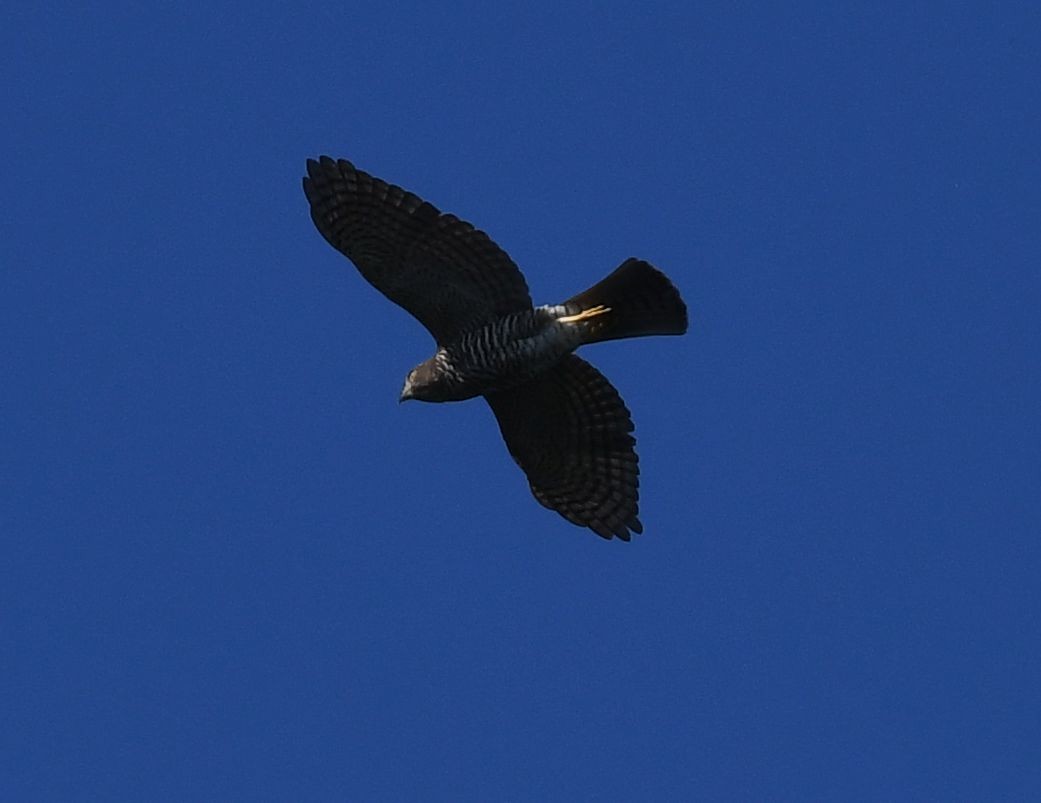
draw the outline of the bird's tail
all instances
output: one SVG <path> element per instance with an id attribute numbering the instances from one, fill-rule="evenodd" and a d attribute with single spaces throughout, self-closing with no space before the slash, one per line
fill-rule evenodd
<path id="1" fill-rule="evenodd" d="M 584 343 L 592 343 L 615 339 L 654 335 L 679 335 L 686 332 L 688 324 L 687 309 L 676 288 L 666 276 L 645 261 L 629 258 L 605 278 L 590 288 L 564 302 L 567 312 L 566 316 L 557 320 L 581 323 L 585 331 Z"/>

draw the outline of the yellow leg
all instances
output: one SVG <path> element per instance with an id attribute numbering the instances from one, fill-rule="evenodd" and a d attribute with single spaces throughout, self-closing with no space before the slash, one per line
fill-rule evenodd
<path id="1" fill-rule="evenodd" d="M 559 318 L 557 322 L 566 323 L 573 323 L 581 321 L 610 312 L 612 308 L 602 305 L 599 305 L 582 311 L 576 314 Z"/>

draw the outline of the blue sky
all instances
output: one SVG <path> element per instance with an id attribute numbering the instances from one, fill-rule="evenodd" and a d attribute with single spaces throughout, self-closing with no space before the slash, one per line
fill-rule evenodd
<path id="1" fill-rule="evenodd" d="M 1033 3 L 975 4 L 540 4 L 505 12 L 483 4 L 264 4 L 8 8 L 0 25 L 4 161 L 0 315 L 5 445 L 0 462 L 0 796 L 10 800 L 1037 799 L 1041 794 L 1041 545 L 1038 313 L 1041 296 L 1041 14 Z M 375 292 L 313 229 L 300 187 L 306 157 L 342 156 L 483 228 L 522 266 L 537 303 L 560 301 L 632 256 L 648 259 L 672 276 L 692 311 L 688 336 L 603 344 L 582 352 L 616 384 L 634 414 L 641 458 L 643 537 L 607 543 L 543 510 L 530 496 L 485 404 L 397 405 L 404 374 L 433 350 L 423 328 Z"/>

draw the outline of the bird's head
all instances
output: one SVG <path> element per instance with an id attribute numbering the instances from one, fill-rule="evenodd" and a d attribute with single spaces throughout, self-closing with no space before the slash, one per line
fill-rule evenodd
<path id="1" fill-rule="evenodd" d="M 416 394 L 419 389 L 419 384 L 417 380 L 417 375 L 418 367 L 408 373 L 405 380 L 404 385 L 399 398 L 399 403 L 417 398 Z"/>
<path id="2" fill-rule="evenodd" d="M 455 400 L 459 397 L 453 392 L 455 384 L 452 380 L 451 373 L 445 370 L 444 359 L 438 354 L 415 367 L 407 375 L 399 400 L 401 402 L 412 399 L 430 402 L 441 402 Z"/>

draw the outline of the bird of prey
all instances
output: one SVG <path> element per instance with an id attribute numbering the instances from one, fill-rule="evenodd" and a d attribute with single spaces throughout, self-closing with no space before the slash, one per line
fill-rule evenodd
<path id="1" fill-rule="evenodd" d="M 667 276 L 646 262 L 631 257 L 599 283 L 561 303 L 534 307 L 524 277 L 510 257 L 480 230 L 403 189 L 365 173 L 346 160 L 325 157 L 308 161 L 303 187 L 316 228 L 332 246 L 350 259 L 369 283 L 420 321 L 434 335 L 437 352 L 408 373 L 400 398 L 435 402 L 458 401 L 483 395 L 495 415 L 508 450 L 527 477 L 532 493 L 541 504 L 606 539 L 617 537 L 627 541 L 643 528 L 638 516 L 638 465 L 630 413 L 616 390 L 598 370 L 572 352 L 579 346 L 608 340 L 653 335 L 681 335 L 687 330 L 687 308 Z"/>

